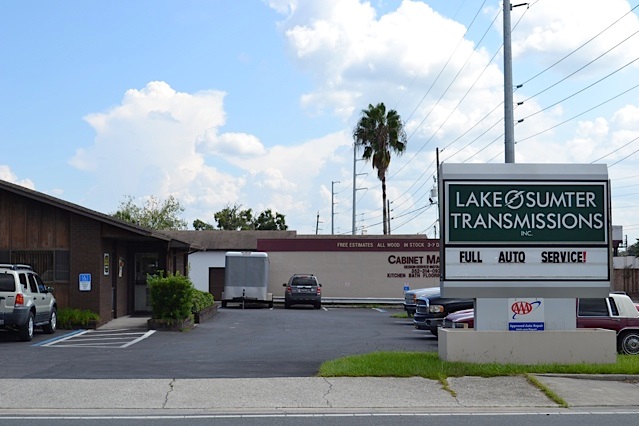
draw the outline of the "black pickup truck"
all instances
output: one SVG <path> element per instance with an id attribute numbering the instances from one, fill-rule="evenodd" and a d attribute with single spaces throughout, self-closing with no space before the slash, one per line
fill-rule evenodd
<path id="1" fill-rule="evenodd" d="M 466 309 L 474 308 L 474 299 L 442 298 L 439 293 L 434 295 L 421 297 L 417 299 L 416 311 L 413 318 L 413 322 L 416 328 L 422 330 L 429 330 L 433 335 L 437 336 L 439 327 L 442 326 L 444 318 L 451 313 Z"/>

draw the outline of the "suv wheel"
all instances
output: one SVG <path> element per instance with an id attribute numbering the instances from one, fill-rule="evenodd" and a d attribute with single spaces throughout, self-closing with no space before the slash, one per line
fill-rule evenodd
<path id="1" fill-rule="evenodd" d="M 55 333 L 57 326 L 57 312 L 55 307 L 54 307 L 51 312 L 49 323 L 45 325 L 42 327 L 44 332 L 48 334 L 52 334 Z"/>
<path id="2" fill-rule="evenodd" d="M 33 337 L 34 331 L 34 317 L 33 312 L 29 312 L 28 319 L 25 325 L 20 328 L 18 332 L 18 336 L 19 340 L 24 341 L 31 341 Z"/>
<path id="3" fill-rule="evenodd" d="M 316 310 L 317 309 L 321 309 L 321 302 L 315 302 L 314 306 Z"/>

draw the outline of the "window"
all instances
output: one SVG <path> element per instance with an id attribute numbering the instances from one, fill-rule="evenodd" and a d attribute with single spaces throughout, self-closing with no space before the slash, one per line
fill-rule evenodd
<path id="1" fill-rule="evenodd" d="M 594 316 L 599 317 L 604 316 L 608 316 L 608 311 L 605 298 L 580 298 L 579 301 L 578 312 L 578 316 L 586 317 L 590 317 Z"/>
<path id="2" fill-rule="evenodd" d="M 0 292 L 14 292 L 15 290 L 15 283 L 14 276 L 11 274 L 6 274 L 2 273 L 4 274 L 0 274 Z"/>
<path id="3" fill-rule="evenodd" d="M 27 278 L 25 273 L 20 273 L 19 276 L 19 280 L 25 290 L 27 290 L 28 289 L 28 285 Z"/>
<path id="4" fill-rule="evenodd" d="M 611 297 L 608 298 L 612 314 L 612 316 L 619 316 L 619 311 L 613 298 Z"/>
<path id="5" fill-rule="evenodd" d="M 33 274 L 29 274 L 28 276 L 30 288 L 30 291 L 33 293 L 38 293 L 38 284 L 35 277 L 37 276 Z"/>
<path id="6" fill-rule="evenodd" d="M 30 265 L 36 273 L 40 275 L 43 281 L 47 282 L 62 281 L 70 281 L 70 252 L 66 250 L 16 250 L 11 252 L 10 257 L 10 263 L 23 264 Z"/>

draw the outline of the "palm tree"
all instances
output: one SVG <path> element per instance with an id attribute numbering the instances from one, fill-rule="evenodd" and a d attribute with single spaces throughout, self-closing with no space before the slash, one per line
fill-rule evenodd
<path id="1" fill-rule="evenodd" d="M 380 103 L 375 106 L 369 104 L 368 109 L 362 110 L 362 115 L 353 132 L 355 143 L 355 149 L 360 146 L 364 148 L 362 158 L 366 160 L 372 159 L 372 167 L 377 170 L 378 177 L 382 184 L 383 228 L 384 235 L 388 234 L 387 221 L 386 196 L 386 173 L 390 163 L 392 153 L 400 155 L 405 151 L 407 142 L 406 134 L 399 114 L 394 109 L 387 112 L 384 103 Z"/>

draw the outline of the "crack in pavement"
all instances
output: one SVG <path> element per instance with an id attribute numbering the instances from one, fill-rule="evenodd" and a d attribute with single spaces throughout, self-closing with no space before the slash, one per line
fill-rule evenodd
<path id="1" fill-rule="evenodd" d="M 162 406 L 162 409 L 165 409 L 168 403 L 169 396 L 174 389 L 174 385 L 176 381 L 176 380 L 174 377 L 171 382 L 169 384 L 169 389 L 166 394 L 164 402 Z"/>
<path id="2" fill-rule="evenodd" d="M 329 387 L 327 391 L 323 396 L 324 400 L 326 401 L 326 405 L 330 408 L 332 408 L 332 403 L 331 405 L 329 398 L 328 400 L 328 396 L 331 392 L 333 387 L 333 384 L 326 378 L 324 378 L 324 380 L 328 385 Z"/>

